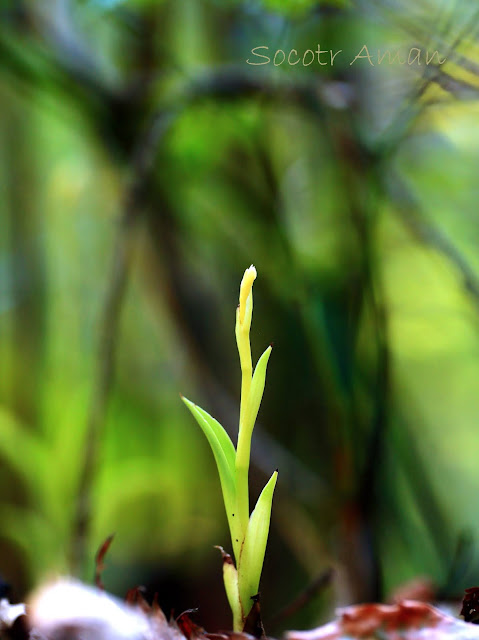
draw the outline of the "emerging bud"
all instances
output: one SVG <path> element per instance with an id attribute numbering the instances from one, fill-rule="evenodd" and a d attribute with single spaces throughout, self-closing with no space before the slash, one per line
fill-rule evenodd
<path id="1" fill-rule="evenodd" d="M 254 266 L 252 265 L 247 269 L 246 269 L 240 286 L 239 309 L 239 315 L 240 325 L 242 325 L 245 317 L 247 300 L 250 294 L 252 289 L 253 283 L 257 276 L 257 272 Z"/>

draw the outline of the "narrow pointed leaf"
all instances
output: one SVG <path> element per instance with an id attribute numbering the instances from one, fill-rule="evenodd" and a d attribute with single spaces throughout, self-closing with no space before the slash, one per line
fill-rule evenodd
<path id="1" fill-rule="evenodd" d="M 236 497 L 236 510 L 239 515 L 241 528 L 241 538 L 245 537 L 249 519 L 249 509 L 248 476 L 252 433 L 264 390 L 267 364 L 273 347 L 269 346 L 259 359 L 250 383 L 248 394 L 244 395 L 242 390 L 242 399 L 240 415 L 240 424 L 236 457 L 236 486 L 237 490 Z M 239 557 L 235 549 L 235 556 L 239 564 Z"/>
<path id="2" fill-rule="evenodd" d="M 198 413 L 203 417 L 215 434 L 225 454 L 226 459 L 232 473 L 234 473 L 236 452 L 233 444 L 229 436 L 223 426 L 214 418 L 203 409 L 197 405 L 194 405 Z"/>
<path id="3" fill-rule="evenodd" d="M 247 615 L 253 603 L 251 597 L 258 593 L 260 580 L 266 547 L 269 530 L 274 489 L 276 484 L 278 472 L 275 471 L 260 495 L 255 508 L 252 513 L 249 522 L 241 554 L 238 571 L 239 592 L 244 614 Z"/>
<path id="4" fill-rule="evenodd" d="M 183 396 L 182 399 L 193 415 L 207 438 L 214 455 L 219 473 L 223 496 L 229 523 L 230 521 L 232 508 L 235 500 L 235 478 L 234 474 L 235 464 L 235 451 L 232 443 L 222 426 L 205 411 Z"/>
<path id="5" fill-rule="evenodd" d="M 270 345 L 264 352 L 256 365 L 252 380 L 247 404 L 244 417 L 244 427 L 249 431 L 251 436 L 260 406 L 264 391 L 267 366 L 272 349 Z"/>

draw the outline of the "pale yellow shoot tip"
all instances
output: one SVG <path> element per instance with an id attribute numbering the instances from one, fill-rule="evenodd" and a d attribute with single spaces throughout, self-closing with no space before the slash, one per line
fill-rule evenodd
<path id="1" fill-rule="evenodd" d="M 240 285 L 239 310 L 239 314 L 240 324 L 243 324 L 245 316 L 246 308 L 246 302 L 250 294 L 252 289 L 253 283 L 257 276 L 257 272 L 253 264 L 247 269 L 246 269 Z"/>

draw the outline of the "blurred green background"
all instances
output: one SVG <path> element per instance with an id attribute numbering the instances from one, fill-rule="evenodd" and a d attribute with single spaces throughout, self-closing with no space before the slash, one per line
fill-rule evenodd
<path id="1" fill-rule="evenodd" d="M 51 574 L 74 570 L 92 580 L 96 550 L 109 534 L 116 532 L 104 575 L 105 587 L 117 594 L 144 583 L 167 612 L 200 606 L 197 620 L 212 631 L 230 624 L 216 543 L 230 547 L 215 464 L 205 438 L 178 397 L 183 392 L 219 419 L 234 438 L 238 419 L 240 373 L 234 335 L 234 317 L 241 276 L 252 262 L 258 269 L 252 337 L 254 360 L 274 341 L 264 399 L 253 441 L 251 485 L 255 497 L 275 467 L 280 471 L 262 585 L 264 621 L 270 633 L 326 620 L 335 604 L 387 598 L 395 588 L 420 575 L 432 579 L 438 598 L 454 597 L 478 581 L 479 395 L 479 70 L 478 13 L 474 3 L 456 0 L 325 2 L 306 0 L 6 0 L 0 1 L 0 570 L 21 596 Z M 325 50 L 342 50 L 332 65 L 248 65 L 252 48 L 316 50 L 318 44 Z M 334 578 L 316 590 L 306 606 L 285 620 L 273 619 L 296 595 L 332 568 Z M 377 61 L 377 50 L 401 51 L 405 61 L 413 46 L 422 62 Z M 425 54 L 437 50 L 447 62 L 425 64 Z M 349 64 L 365 44 L 373 57 Z"/>

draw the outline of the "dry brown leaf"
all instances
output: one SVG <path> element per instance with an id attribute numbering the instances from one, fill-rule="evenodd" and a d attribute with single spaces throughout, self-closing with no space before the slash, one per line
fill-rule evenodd
<path id="1" fill-rule="evenodd" d="M 393 605 L 371 604 L 354 605 L 340 610 L 337 620 L 315 629 L 304 631 L 291 631 L 286 636 L 287 640 L 352 640 L 357 639 L 370 640 L 479 640 L 479 627 L 445 614 L 438 609 L 425 603 L 412 600 Z"/>

